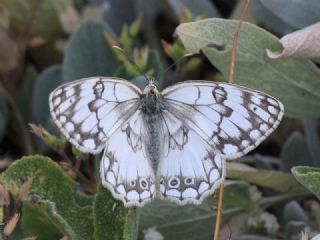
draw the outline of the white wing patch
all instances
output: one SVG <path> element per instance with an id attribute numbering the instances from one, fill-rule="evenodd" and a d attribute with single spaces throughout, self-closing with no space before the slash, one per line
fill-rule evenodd
<path id="1" fill-rule="evenodd" d="M 50 94 L 49 101 L 50 109 L 52 117 L 55 123 L 70 142 L 83 152 L 98 153 L 105 147 L 106 142 L 112 133 L 132 114 L 136 111 L 140 97 L 141 91 L 134 85 L 127 81 L 113 78 L 93 77 L 72 82 L 61 86 L 56 89 Z"/>
<path id="2" fill-rule="evenodd" d="M 186 135 L 188 139 L 171 144 L 169 153 L 160 162 L 158 166 L 157 174 L 160 184 L 160 191 L 162 198 L 170 200 L 182 205 L 190 203 L 196 204 L 200 204 L 205 197 L 211 194 L 219 187 L 225 176 L 225 171 L 224 160 L 222 156 L 213 152 L 211 147 L 205 142 L 194 131 L 189 131 Z"/>
<path id="3" fill-rule="evenodd" d="M 216 154 L 222 154 L 228 159 L 234 159 L 242 156 L 254 148 L 268 136 L 278 125 L 283 115 L 283 105 L 276 99 L 264 93 L 239 86 L 205 81 L 186 81 L 167 88 L 162 92 L 167 110 L 179 119 L 185 119 L 188 128 L 194 130 L 206 143 L 210 145 Z"/>
<path id="4" fill-rule="evenodd" d="M 140 112 L 138 110 L 134 115 L 123 124 L 111 137 L 108 142 L 101 161 L 100 173 L 103 185 L 111 191 L 114 197 L 124 202 L 125 207 L 134 206 L 141 207 L 155 197 L 155 177 L 150 162 L 146 156 L 144 143 L 142 143 L 143 139 L 144 129 L 140 122 L 142 122 Z"/>

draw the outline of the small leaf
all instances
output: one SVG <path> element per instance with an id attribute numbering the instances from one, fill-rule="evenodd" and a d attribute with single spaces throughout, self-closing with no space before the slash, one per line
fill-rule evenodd
<path id="1" fill-rule="evenodd" d="M 219 11 L 218 11 L 213 3 L 207 0 L 198 1 L 188 0 L 169 0 L 168 3 L 170 4 L 174 11 L 177 16 L 179 16 L 184 9 L 188 9 L 192 14 L 192 15 L 197 16 L 204 14 L 208 17 L 220 17 Z"/>
<path id="2" fill-rule="evenodd" d="M 63 83 L 65 83 L 87 77 L 94 76 L 112 76 L 115 71 L 119 66 L 116 58 L 113 53 L 104 36 L 104 32 L 108 32 L 112 36 L 114 35 L 112 30 L 106 25 L 99 22 L 89 21 L 82 24 L 72 36 L 65 54 L 63 65 Z"/>
<path id="3" fill-rule="evenodd" d="M 50 118 L 49 102 L 48 104 L 49 95 L 52 91 L 62 83 L 62 67 L 59 65 L 55 65 L 48 68 L 41 73 L 37 80 L 34 91 L 33 102 L 33 114 L 35 119 L 37 123 L 41 125 L 48 130 L 52 132 L 54 131 L 52 124 L 50 121 L 51 117 Z"/>
<path id="4" fill-rule="evenodd" d="M 123 25 L 125 24 L 129 25 L 135 20 L 138 10 L 140 14 L 143 10 L 135 5 L 138 3 L 136 1 L 118 0 L 110 0 L 106 1 L 96 0 L 91 0 L 90 2 L 95 4 L 99 4 L 103 14 L 103 18 L 104 22 L 108 24 L 115 32 L 116 34 L 120 34 L 122 30 Z M 145 2 L 142 3 L 145 4 Z M 136 9 L 137 11 L 134 10 Z"/>
<path id="5" fill-rule="evenodd" d="M 243 164 L 237 163 L 232 163 L 228 162 L 227 167 L 227 174 L 228 178 L 243 180 L 250 183 L 260 186 L 269 188 L 279 192 L 291 194 L 300 194 L 306 192 L 296 181 L 292 175 L 283 172 L 277 171 L 264 171 L 255 169 Z"/>
<path id="6" fill-rule="evenodd" d="M 320 166 L 319 155 L 320 157 L 320 139 L 318 134 L 318 130 L 317 119 L 308 119 L 303 121 L 305 136 L 306 134 L 306 140 L 308 149 L 310 153 L 311 164 L 306 163 L 300 164 L 298 165 Z"/>
<path id="7" fill-rule="evenodd" d="M 15 228 L 20 218 L 20 214 L 16 213 L 15 213 L 11 219 L 10 217 L 10 219 L 6 225 L 3 231 L 4 236 L 10 236 L 13 231 Z"/>
<path id="8" fill-rule="evenodd" d="M 300 165 L 312 165 L 311 157 L 308 148 L 305 137 L 298 131 L 295 131 L 289 136 L 283 145 L 280 156 L 281 157 L 280 168 L 281 171 L 290 172 L 292 167 Z"/>
<path id="9" fill-rule="evenodd" d="M 315 117 L 320 116 L 320 72 L 310 60 L 283 59 L 279 60 L 273 60 L 267 57 L 265 51 L 266 48 L 276 50 L 280 49 L 281 45 L 276 37 L 262 29 L 254 25 L 244 22 L 241 26 L 241 30 L 239 34 L 236 63 L 235 66 L 235 83 L 239 84 L 268 93 L 282 101 L 285 107 L 285 115 L 298 118 Z M 193 53 L 201 50 L 211 62 L 216 67 L 223 73 L 225 77 L 228 77 L 229 71 L 234 30 L 237 22 L 232 20 L 216 19 L 208 19 L 206 20 L 182 24 L 176 29 L 177 33 L 187 50 Z"/>
<path id="10" fill-rule="evenodd" d="M 135 37 L 139 32 L 141 27 L 141 24 L 143 19 L 143 15 L 141 14 L 139 14 L 139 15 L 135 21 L 131 24 L 129 31 L 131 36 Z"/>
<path id="11" fill-rule="evenodd" d="M 292 172 L 295 178 L 302 184 L 312 192 L 320 199 L 320 168 L 314 167 L 301 166 L 297 166 L 297 167 L 292 168 Z"/>
<path id="12" fill-rule="evenodd" d="M 299 222 L 303 222 L 307 225 L 311 224 L 308 218 L 308 217 L 303 209 L 299 204 L 298 202 L 294 201 L 289 201 L 285 206 L 283 212 L 283 220 L 287 225 L 289 222 L 293 222 L 295 221 Z"/>
<path id="13" fill-rule="evenodd" d="M 268 56 L 273 59 L 286 58 L 314 58 L 320 56 L 320 41 L 319 43 L 320 35 L 320 23 L 316 23 L 308 27 L 286 35 L 279 40 L 282 45 L 284 49 L 280 52 L 273 52 L 268 49 L 266 49 Z"/>

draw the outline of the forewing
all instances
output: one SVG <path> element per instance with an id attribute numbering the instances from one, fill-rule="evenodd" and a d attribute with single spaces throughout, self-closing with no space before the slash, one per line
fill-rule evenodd
<path id="1" fill-rule="evenodd" d="M 111 191 L 114 197 L 122 201 L 126 207 L 135 206 L 141 207 L 146 203 L 152 200 L 155 195 L 155 185 L 153 169 L 152 169 L 150 161 L 146 158 L 145 145 L 143 144 L 145 132 L 139 109 L 135 114 L 126 121 L 111 137 L 107 142 L 105 150 L 101 162 L 100 173 L 103 185 Z"/>
<path id="2" fill-rule="evenodd" d="M 224 158 L 218 154 L 197 134 L 192 130 L 186 128 L 182 120 L 176 118 L 169 113 L 165 113 L 163 120 L 165 134 L 169 140 L 167 149 L 168 149 L 159 163 L 157 173 L 160 183 L 160 192 L 162 197 L 182 205 L 189 203 L 200 204 L 205 197 L 211 194 L 219 187 L 225 176 Z"/>
<path id="3" fill-rule="evenodd" d="M 185 119 L 185 123 L 189 128 L 194 130 L 204 141 L 214 149 L 216 154 L 221 154 L 230 159 L 239 158 L 254 148 L 270 134 L 279 124 L 283 115 L 283 105 L 276 99 L 264 93 L 247 88 L 235 85 L 218 83 L 206 81 L 188 81 L 179 83 L 165 89 L 162 93 L 166 109 L 179 119 Z"/>
<path id="4" fill-rule="evenodd" d="M 49 99 L 50 111 L 54 122 L 70 142 L 83 152 L 98 153 L 103 149 L 106 142 L 112 133 L 130 116 L 137 110 L 141 92 L 136 86 L 125 80 L 115 78 L 93 77 L 91 78 L 83 79 L 60 86 L 51 93 Z"/>

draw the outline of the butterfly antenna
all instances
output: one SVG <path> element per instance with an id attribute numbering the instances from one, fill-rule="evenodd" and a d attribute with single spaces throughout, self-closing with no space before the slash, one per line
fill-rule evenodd
<path id="1" fill-rule="evenodd" d="M 129 62 L 133 64 L 140 74 L 144 76 L 145 77 L 147 81 L 151 81 L 150 80 L 141 69 L 134 61 L 134 60 L 130 58 L 128 54 L 121 48 L 119 46 L 113 45 L 112 48 L 116 49 L 120 51 L 121 51 L 122 54 L 126 57 Z"/>
<path id="2" fill-rule="evenodd" d="M 163 75 L 167 73 L 170 69 L 182 60 L 187 57 L 192 56 L 198 53 L 193 54 L 195 53 L 188 53 L 184 55 L 179 58 L 165 70 L 162 74 Z"/>

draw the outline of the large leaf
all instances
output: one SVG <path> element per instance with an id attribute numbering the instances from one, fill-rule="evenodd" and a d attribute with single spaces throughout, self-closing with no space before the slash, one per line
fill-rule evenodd
<path id="1" fill-rule="evenodd" d="M 47 201 L 42 201 L 38 203 L 33 205 L 26 202 L 23 206 L 23 212 L 22 225 L 23 231 L 25 236 L 30 236 L 37 235 L 39 239 L 58 239 L 62 238 L 64 234 L 59 229 L 63 230 L 68 228 L 68 224 L 64 225 L 65 221 L 61 217 L 61 215 L 57 214 L 52 214 L 56 209 L 54 203 Z"/>
<path id="2" fill-rule="evenodd" d="M 129 25 L 133 22 L 136 17 L 136 13 L 132 10 L 135 9 L 135 0 L 130 1 L 124 0 L 90 0 L 90 3 L 97 4 L 101 5 L 99 6 L 102 10 L 103 14 L 103 20 L 118 34 L 120 34 L 124 25 L 125 24 Z"/>
<path id="3" fill-rule="evenodd" d="M 117 239 L 134 240 L 137 238 L 138 228 L 138 223 L 139 215 L 137 214 L 135 209 L 131 209 L 125 208 L 122 202 L 114 199 L 109 190 L 100 185 L 97 193 L 94 200 L 93 210 L 94 212 L 94 235 L 96 240 L 113 239 Z"/>
<path id="4" fill-rule="evenodd" d="M 235 68 L 235 83 L 263 91 L 268 93 L 276 97 L 284 103 L 286 115 L 292 117 L 315 117 L 320 116 L 320 72 L 312 62 L 308 60 L 297 60 L 293 59 L 279 60 L 273 60 L 268 58 L 265 51 L 267 48 L 276 51 L 280 49 L 281 45 L 276 37 L 262 29 L 254 25 L 247 23 L 243 23 L 241 27 L 241 31 L 239 35 L 237 55 L 237 60 Z M 176 30 L 185 47 L 191 52 L 197 52 L 202 50 L 214 66 L 222 72 L 227 79 L 229 72 L 234 29 L 236 25 L 236 21 L 219 19 L 208 19 L 206 20 L 182 24 Z"/>
<path id="5" fill-rule="evenodd" d="M 295 29 L 294 28 L 285 23 L 282 19 L 275 15 L 274 13 L 264 6 L 261 0 L 257 0 L 250 2 L 250 8 L 252 11 L 255 18 L 257 19 L 259 23 L 262 23 L 265 28 L 281 34 L 286 34 L 291 32 Z"/>
<path id="6" fill-rule="evenodd" d="M 38 78 L 34 91 L 33 102 L 33 111 L 34 117 L 37 123 L 41 125 L 48 130 L 54 131 L 52 125 L 50 121 L 50 114 L 49 105 L 48 101 L 50 92 L 52 91 L 62 83 L 62 67 L 59 65 L 55 65 L 48 68 L 44 71 L 41 74 Z"/>
<path id="7" fill-rule="evenodd" d="M 201 205 L 192 205 L 178 206 L 174 203 L 163 201 L 156 201 L 151 204 L 146 205 L 141 212 L 141 220 L 140 225 L 141 233 L 149 228 L 155 227 L 164 237 L 164 239 L 204 240 L 211 239 L 213 235 L 213 230 L 216 213 L 215 208 L 217 204 L 212 197 L 208 197 Z M 224 207 L 223 214 L 224 219 L 225 219 L 246 209 L 252 208 L 254 204 L 249 188 L 248 184 L 240 182 L 232 182 L 225 185 L 225 192 L 223 200 Z"/>
<path id="8" fill-rule="evenodd" d="M 320 9 L 319 0 L 297 1 L 290 1 L 268 0 L 259 0 L 264 7 L 270 11 L 276 16 L 281 19 L 288 24 L 296 28 L 302 28 L 317 22 L 320 21 L 320 14 L 319 16 Z"/>
<path id="9" fill-rule="evenodd" d="M 279 192 L 291 194 L 300 194 L 305 192 L 303 188 L 298 184 L 292 175 L 283 172 L 277 171 L 271 171 L 259 170 L 252 168 L 240 163 L 230 163 L 230 161 L 227 165 L 227 177 L 229 178 L 242 180 L 259 186 L 266 187 Z"/>
<path id="10" fill-rule="evenodd" d="M 1 176 L 1 181 L 10 188 L 12 181 L 17 183 L 32 177 L 32 185 L 28 197 L 35 196 L 40 199 L 39 205 L 31 212 L 26 209 L 26 217 L 23 221 L 23 231 L 29 236 L 37 236 L 37 239 L 48 239 L 46 235 L 42 235 L 42 229 L 33 227 L 28 221 L 37 221 L 34 215 L 35 211 L 41 211 L 42 216 L 46 216 L 43 221 L 49 220 L 62 234 L 67 236 L 71 239 L 82 239 L 87 240 L 93 238 L 93 222 L 92 209 L 90 205 L 84 206 L 83 201 L 81 204 L 77 202 L 81 199 L 75 189 L 77 185 L 69 176 L 65 175 L 58 165 L 48 158 L 40 156 L 27 156 L 17 161 L 6 170 Z M 45 222 L 39 222 L 39 226 L 45 224 Z"/>
<path id="11" fill-rule="evenodd" d="M 82 24 L 78 30 L 72 36 L 64 58 L 63 67 L 63 81 L 64 83 L 92 76 L 112 76 L 118 67 L 119 65 L 115 57 L 104 36 L 104 32 L 108 32 L 110 35 L 114 35 L 113 31 L 106 25 L 102 23 L 91 21 Z"/>
<path id="12" fill-rule="evenodd" d="M 37 77 L 37 73 L 36 69 L 32 66 L 28 66 L 26 73 L 26 77 L 23 80 L 23 82 L 18 91 L 16 98 L 17 105 L 24 119 L 27 123 L 32 121 L 32 113 L 31 115 L 32 109 L 32 100 L 33 92 L 36 82 Z"/>
<path id="13" fill-rule="evenodd" d="M 299 166 L 292 168 L 292 172 L 296 179 L 307 188 L 312 192 L 320 199 L 320 168 L 314 167 L 302 166 Z"/>

